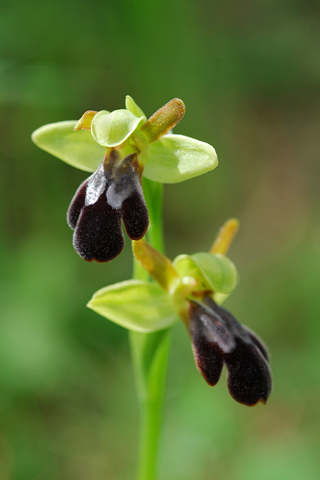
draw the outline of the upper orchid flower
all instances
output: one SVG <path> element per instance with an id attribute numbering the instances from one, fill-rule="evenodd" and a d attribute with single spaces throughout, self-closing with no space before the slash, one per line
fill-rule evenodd
<path id="1" fill-rule="evenodd" d="M 265 403 L 271 391 L 272 383 L 267 350 L 261 340 L 252 332 L 240 323 L 225 309 L 218 305 L 235 289 L 237 276 L 235 266 L 224 254 L 227 250 L 237 228 L 237 221 L 231 219 L 224 226 L 209 253 L 199 253 L 192 255 L 180 255 L 173 262 L 142 240 L 133 243 L 133 252 L 144 268 L 157 283 L 152 283 L 134 280 L 119 283 L 99 290 L 87 305 L 98 313 L 119 324 L 132 330 L 149 332 L 165 328 L 176 322 L 181 317 L 190 335 L 197 367 L 209 385 L 214 385 L 218 382 L 224 363 L 228 370 L 228 385 L 230 393 L 234 399 L 241 403 L 251 406 L 259 402 Z"/>
<path id="2" fill-rule="evenodd" d="M 174 99 L 169 102 L 148 119 L 130 96 L 126 96 L 126 109 L 111 111 L 87 111 L 78 122 L 74 121 L 59 122 L 41 127 L 33 133 L 32 138 L 36 145 L 71 165 L 83 170 L 95 172 L 80 185 L 70 205 L 67 217 L 69 226 L 74 230 L 73 243 L 76 250 L 85 260 L 102 262 L 112 260 L 122 251 L 124 243 L 121 227 L 121 217 L 128 235 L 133 240 L 141 239 L 146 232 L 149 223 L 147 206 L 144 199 L 142 187 L 142 176 L 152 180 L 164 183 L 177 183 L 209 171 L 217 166 L 217 157 L 213 147 L 203 142 L 181 135 L 174 135 L 169 132 L 183 117 L 185 110 L 184 103 L 179 99 Z"/>

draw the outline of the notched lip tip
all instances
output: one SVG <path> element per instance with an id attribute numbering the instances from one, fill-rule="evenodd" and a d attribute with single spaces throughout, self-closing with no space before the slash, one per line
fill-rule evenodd
<path id="1" fill-rule="evenodd" d="M 219 380 L 214 383 L 210 382 L 206 379 L 205 379 L 207 383 L 210 387 L 212 387 L 216 386 Z"/>
<path id="2" fill-rule="evenodd" d="M 91 263 L 93 262 L 94 258 L 88 259 L 89 258 L 84 258 L 83 256 L 79 254 L 80 257 L 86 261 L 86 262 Z"/>
<path id="3" fill-rule="evenodd" d="M 134 241 L 138 241 L 143 239 L 144 238 L 147 231 L 147 228 L 142 235 L 133 237 L 128 235 L 130 239 L 130 240 Z"/>
<path id="4" fill-rule="evenodd" d="M 256 402 L 252 403 L 247 403 L 244 401 L 240 401 L 239 399 L 235 398 L 235 396 L 230 393 L 232 392 L 229 392 L 233 400 L 234 400 L 238 403 L 242 405 L 248 406 L 249 407 L 253 407 L 261 403 L 264 405 L 266 405 L 268 397 L 266 398 L 260 397 Z"/>
<path id="5" fill-rule="evenodd" d="M 259 398 L 256 402 L 252 404 L 248 404 L 243 402 L 239 402 L 238 400 L 238 403 L 240 403 L 249 407 L 253 407 L 259 404 L 259 403 L 263 403 L 261 404 L 266 405 L 267 399 L 265 399 L 261 397 L 262 398 Z"/>
<path id="6" fill-rule="evenodd" d="M 260 403 L 264 405 L 266 405 L 267 401 L 267 398 L 264 398 L 262 397 L 258 399 L 257 402 L 251 405 L 248 406 L 253 406 L 251 407 L 255 406 Z"/>
<path id="7" fill-rule="evenodd" d="M 92 257 L 91 259 L 85 259 L 85 258 L 83 259 L 89 263 L 95 262 L 100 264 L 107 263 L 108 263 L 116 258 L 119 254 L 117 254 L 117 255 L 107 260 L 100 260 L 96 258 Z"/>
<path id="8" fill-rule="evenodd" d="M 115 256 L 107 260 L 100 260 L 94 257 L 93 257 L 89 259 L 84 257 L 77 252 L 78 254 L 81 258 L 82 259 L 89 263 L 95 262 L 100 264 L 105 263 L 107 263 L 113 260 L 120 255 L 121 252 L 120 252 Z"/>

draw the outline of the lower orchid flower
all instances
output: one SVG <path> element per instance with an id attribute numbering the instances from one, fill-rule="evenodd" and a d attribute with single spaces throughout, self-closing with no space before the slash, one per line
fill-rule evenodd
<path id="1" fill-rule="evenodd" d="M 157 283 L 134 280 L 119 283 L 99 290 L 93 297 L 88 306 L 105 317 L 127 328 L 142 332 L 150 332 L 163 329 L 175 323 L 180 317 L 185 325 L 191 338 L 196 364 L 200 372 L 209 385 L 213 386 L 218 382 L 224 364 L 228 371 L 228 389 L 233 398 L 240 403 L 251 406 L 260 402 L 265 403 L 272 389 L 272 382 L 267 349 L 256 335 L 240 323 L 224 308 L 219 305 L 235 288 L 237 279 L 236 267 L 224 254 L 227 250 L 237 227 L 237 221 L 231 220 L 226 223 L 212 247 L 210 253 L 199 253 L 192 255 L 179 255 L 173 262 L 142 240 L 133 242 L 133 253 L 145 269 Z"/>

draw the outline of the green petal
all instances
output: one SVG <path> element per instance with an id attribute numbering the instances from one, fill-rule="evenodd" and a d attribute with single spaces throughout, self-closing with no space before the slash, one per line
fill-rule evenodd
<path id="1" fill-rule="evenodd" d="M 225 294 L 217 292 L 215 292 L 215 294 L 213 296 L 214 301 L 219 305 L 222 305 L 229 296 L 231 294 Z"/>
<path id="2" fill-rule="evenodd" d="M 174 308 L 171 296 L 167 293 L 158 285 L 154 283 L 150 283 L 137 280 L 129 280 L 106 287 L 96 292 L 90 301 L 87 306 L 96 312 L 110 320 L 128 329 L 141 332 L 151 332 L 163 329 L 168 327 L 175 323 L 179 318 Z"/>
<path id="3" fill-rule="evenodd" d="M 87 130 L 91 130 L 91 125 L 93 117 L 97 114 L 97 111 L 96 111 L 89 110 L 85 112 L 79 120 L 74 128 L 74 130 L 79 130 L 83 129 Z"/>
<path id="4" fill-rule="evenodd" d="M 133 99 L 133 98 L 128 95 L 127 94 L 125 101 L 125 103 L 126 109 L 132 113 L 137 117 L 145 117 L 145 121 L 146 119 L 146 117 L 144 113 L 141 108 L 137 105 Z"/>
<path id="5" fill-rule="evenodd" d="M 192 255 L 192 257 L 197 263 L 212 285 L 214 291 L 226 294 L 233 291 L 237 282 L 237 271 L 235 266 L 228 257 L 220 253 L 214 254 L 204 252 Z"/>
<path id="6" fill-rule="evenodd" d="M 40 148 L 53 155 L 72 166 L 88 172 L 95 171 L 105 156 L 106 150 L 95 142 L 89 130 L 72 131 L 78 121 L 63 121 L 42 126 L 32 133 L 32 141 Z"/>
<path id="7" fill-rule="evenodd" d="M 175 258 L 173 262 L 173 265 L 176 269 L 181 277 L 191 277 L 195 279 L 197 283 L 197 287 L 193 289 L 196 291 L 211 290 L 208 280 L 200 268 L 192 257 L 188 255 L 182 254 Z"/>
<path id="8" fill-rule="evenodd" d="M 154 143 L 150 144 L 148 149 L 140 153 L 138 160 L 145 164 L 144 175 L 148 179 L 164 183 L 177 183 L 205 173 L 215 168 L 218 164 L 217 156 L 213 147 L 208 144 L 183 135 L 168 134 L 163 137 Z"/>
<path id="9" fill-rule="evenodd" d="M 101 111 L 96 114 L 92 120 L 91 129 L 92 134 L 97 143 L 106 147 L 114 147 L 120 145 L 135 131 L 139 124 L 144 118 L 143 116 L 137 117 L 132 113 L 125 109 L 119 109 L 110 113 L 106 111 Z"/>
<path id="10" fill-rule="evenodd" d="M 237 273 L 234 264 L 225 256 L 221 254 L 217 254 L 213 255 L 209 253 L 198 253 L 190 256 L 186 255 L 180 255 L 174 260 L 173 264 L 181 276 L 190 276 L 196 279 L 198 285 L 195 291 L 209 290 L 225 294 L 230 293 L 235 288 L 237 280 Z"/>

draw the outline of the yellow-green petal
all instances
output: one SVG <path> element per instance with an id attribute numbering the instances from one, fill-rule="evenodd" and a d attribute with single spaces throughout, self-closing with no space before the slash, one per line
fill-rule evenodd
<path id="1" fill-rule="evenodd" d="M 181 276 L 192 276 L 197 282 L 197 287 L 193 291 L 201 291 L 208 290 L 226 294 L 230 293 L 235 288 L 237 281 L 237 272 L 233 263 L 225 256 L 221 254 L 217 254 L 213 255 L 205 252 L 192 255 L 180 255 L 174 260 L 173 264 Z"/>
<path id="2" fill-rule="evenodd" d="M 151 332 L 163 329 L 168 327 L 175 323 L 179 318 L 174 307 L 172 297 L 157 284 L 136 280 L 131 280 L 122 282 L 103 288 L 95 293 L 87 306 L 104 317 L 125 328 L 140 332 Z"/>
<path id="3" fill-rule="evenodd" d="M 199 291 L 210 290 L 211 286 L 208 281 L 208 280 L 198 265 L 195 261 L 190 255 L 182 254 L 177 257 L 173 260 L 173 265 L 176 269 L 182 278 L 186 277 L 190 277 L 196 280 L 196 284 L 193 290 L 195 292 Z"/>
<path id="4" fill-rule="evenodd" d="M 135 131 L 139 124 L 144 118 L 143 116 L 137 117 L 132 113 L 125 109 L 120 109 L 112 112 L 102 111 L 98 112 L 93 118 L 91 125 L 91 130 L 93 137 L 98 144 L 107 147 L 115 147 L 120 145 Z"/>
<path id="5" fill-rule="evenodd" d="M 197 176 L 207 172 L 215 168 L 218 164 L 217 156 L 214 148 L 210 145 L 204 142 L 182 135 L 168 134 L 150 145 L 146 150 L 140 153 L 139 160 L 145 166 L 143 174 L 146 178 L 163 183 L 177 183 Z"/>
<path id="6" fill-rule="evenodd" d="M 106 153 L 106 149 L 96 143 L 89 130 L 72 131 L 78 121 L 63 121 L 42 126 L 33 132 L 32 137 L 33 142 L 40 148 L 72 166 L 88 172 L 95 171 L 103 159 Z"/>

